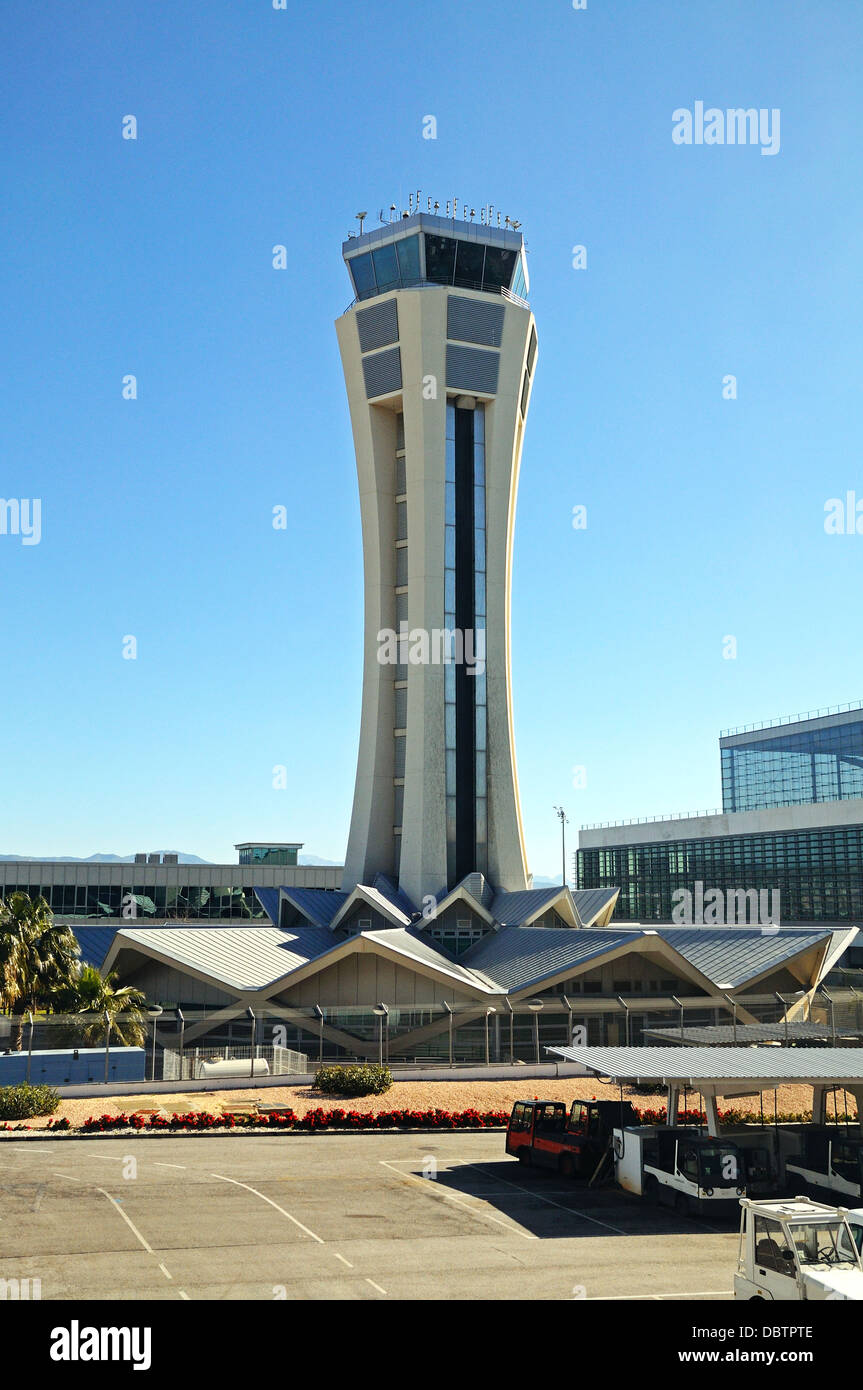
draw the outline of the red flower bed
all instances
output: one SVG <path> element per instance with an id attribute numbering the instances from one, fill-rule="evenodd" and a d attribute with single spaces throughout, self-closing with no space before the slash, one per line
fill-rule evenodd
<path id="1" fill-rule="evenodd" d="M 423 1111 L 396 1110 L 376 1113 L 317 1108 L 301 1117 L 288 1108 L 283 1111 L 269 1113 L 264 1115 L 226 1114 L 215 1115 L 205 1111 L 173 1116 L 102 1115 L 87 1118 L 81 1128 L 86 1132 L 106 1132 L 125 1129 L 151 1129 L 181 1131 L 202 1131 L 211 1129 L 260 1128 L 294 1129 L 312 1132 L 334 1127 L 356 1129 L 412 1128 L 468 1129 L 502 1128 L 506 1126 L 509 1116 L 507 1112 L 499 1111 L 480 1112 L 475 1109 L 453 1112 L 439 1109 Z M 65 1128 L 69 1123 L 57 1122 Z"/>

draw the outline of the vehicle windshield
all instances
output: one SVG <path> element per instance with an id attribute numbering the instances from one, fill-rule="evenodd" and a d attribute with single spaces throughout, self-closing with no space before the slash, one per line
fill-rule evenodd
<path id="1" fill-rule="evenodd" d="M 746 1151 L 746 1167 L 747 1175 L 752 1178 L 770 1177 L 770 1165 L 768 1151 L 760 1147 Z"/>
<path id="2" fill-rule="evenodd" d="M 843 1222 L 794 1223 L 788 1229 L 794 1243 L 801 1264 L 821 1264 L 832 1265 L 842 1263 L 857 1263 L 848 1247 L 847 1234 Z"/>
<path id="3" fill-rule="evenodd" d="M 704 1182 L 714 1185 L 725 1183 L 733 1185 L 740 1182 L 740 1158 L 737 1148 L 717 1145 L 701 1147 L 699 1155 L 701 1175 Z"/>

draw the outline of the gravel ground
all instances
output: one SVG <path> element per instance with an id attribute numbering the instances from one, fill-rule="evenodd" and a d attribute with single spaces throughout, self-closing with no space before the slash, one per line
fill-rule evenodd
<path id="1" fill-rule="evenodd" d="M 77 1128 L 90 1115 L 129 1113 L 137 1109 L 162 1107 L 170 1113 L 176 1105 L 217 1112 L 240 1100 L 259 1099 L 264 1105 L 281 1105 L 301 1115 L 314 1108 L 368 1111 L 439 1108 L 457 1112 L 468 1109 L 509 1111 L 516 1100 L 538 1098 L 571 1102 L 574 1098 L 619 1099 L 619 1088 L 596 1081 L 530 1079 L 520 1082 L 516 1079 L 500 1081 L 397 1081 L 385 1095 L 340 1100 L 320 1093 L 310 1086 L 296 1086 L 151 1096 L 113 1097 L 63 1100 L 54 1118 L 65 1117 Z M 810 1086 L 784 1086 L 778 1092 L 779 1113 L 810 1111 L 812 1094 Z M 664 1106 L 666 1094 L 638 1095 L 625 1086 L 622 1094 L 640 1110 Z M 737 1107 L 759 1113 L 758 1096 L 731 1101 Z M 769 1123 L 773 1114 L 773 1092 L 764 1095 L 764 1116 Z M 32 1128 L 45 1128 L 49 1117 L 39 1117 L 25 1122 Z M 691 1108 L 698 1104 L 698 1097 L 688 1092 L 687 1105 Z M 848 1111 L 854 1114 L 854 1102 L 848 1094 Z M 840 1114 L 845 1108 L 841 1096 L 837 1097 Z M 829 1099 L 828 1115 L 833 1115 L 833 1100 Z"/>

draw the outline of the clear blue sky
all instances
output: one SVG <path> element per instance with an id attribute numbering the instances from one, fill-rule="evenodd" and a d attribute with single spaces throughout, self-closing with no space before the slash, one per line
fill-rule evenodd
<path id="1" fill-rule="evenodd" d="M 43 499 L 42 543 L 0 535 L 3 737 L 0 852 L 78 855 L 167 847 L 232 861 L 237 839 L 304 839 L 307 851 L 340 862 L 348 830 L 360 710 L 362 614 L 359 512 L 349 422 L 333 324 L 352 296 L 339 248 L 358 211 L 406 201 L 409 190 L 498 206 L 524 222 L 541 352 L 522 465 L 514 560 L 513 681 L 520 783 L 531 870 L 548 875 L 559 867 L 556 802 L 578 823 L 718 805 L 720 728 L 863 696 L 860 613 L 863 536 L 825 536 L 824 501 L 863 488 L 861 461 L 861 7 L 853 0 L 592 0 L 578 13 L 568 0 L 327 3 L 215 0 L 171 4 L 5 0 L 0 12 L 3 189 L 0 496 Z M 781 150 L 674 145 L 673 110 L 704 104 L 781 109 Z M 272 270 L 271 247 L 286 244 L 292 270 Z M 271 529 L 272 506 L 290 506 L 288 531 Z M 121 400 L 124 374 L 138 376 L 139 400 Z M 587 271 L 571 269 L 573 245 L 588 246 Z M 120 138 L 125 114 L 137 116 L 137 142 Z M 739 399 L 722 400 L 722 378 L 737 375 Z M 571 528 L 574 505 L 588 506 L 587 531 Z M 271 788 L 273 765 L 288 766 L 287 789 Z M 422 139 L 424 115 L 437 116 L 438 140 Z M 138 660 L 122 660 L 125 635 L 137 636 Z M 738 638 L 737 660 L 721 657 L 726 635 Z M 587 786 L 573 789 L 572 767 L 586 768 Z"/>

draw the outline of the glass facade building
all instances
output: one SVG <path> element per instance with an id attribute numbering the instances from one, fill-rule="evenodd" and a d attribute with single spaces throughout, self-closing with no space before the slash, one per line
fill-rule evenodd
<path id="1" fill-rule="evenodd" d="M 724 890 L 780 890 L 782 922 L 859 922 L 863 917 L 863 825 L 812 830 L 699 838 L 579 849 L 576 855 L 576 885 L 579 889 L 620 887 L 614 921 L 671 922 L 675 890 L 686 889 L 695 894 L 697 883 Z"/>
<path id="2" fill-rule="evenodd" d="M 720 739 L 723 811 L 728 812 L 747 811 L 863 797 L 863 713 L 863 709 L 830 716 L 802 720 L 766 728 L 729 734 Z"/>
<path id="3" fill-rule="evenodd" d="M 174 884 L 136 884 L 132 875 L 122 884 L 99 883 L 73 884 L 46 883 L 22 873 L 19 865 L 19 882 L 3 884 L 2 895 L 7 898 L 17 891 L 44 898 L 57 916 L 99 919 L 118 918 L 196 920 L 234 919 L 265 923 L 269 920 L 252 888 L 241 886 Z"/>
<path id="4" fill-rule="evenodd" d="M 298 844 L 257 844 L 246 843 L 235 846 L 239 853 L 239 865 L 250 865 L 296 866 L 298 861 L 298 851 L 302 846 Z"/>

